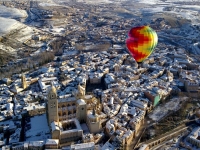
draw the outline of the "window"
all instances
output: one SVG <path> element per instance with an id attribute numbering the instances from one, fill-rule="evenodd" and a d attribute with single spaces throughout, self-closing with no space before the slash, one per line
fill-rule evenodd
<path id="1" fill-rule="evenodd" d="M 81 109 L 84 110 L 84 108 Z"/>
<path id="2" fill-rule="evenodd" d="M 52 93 L 51 98 L 54 98 L 54 95 Z"/>

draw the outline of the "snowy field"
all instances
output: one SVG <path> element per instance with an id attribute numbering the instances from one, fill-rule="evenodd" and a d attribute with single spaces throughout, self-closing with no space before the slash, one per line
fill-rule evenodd
<path id="1" fill-rule="evenodd" d="M 141 3 L 148 5 L 148 6 L 141 9 L 140 10 L 141 12 L 148 13 L 159 13 L 157 12 L 166 13 L 164 12 L 175 14 L 178 16 L 192 21 L 192 24 L 200 24 L 200 18 L 198 14 L 199 14 L 200 10 L 200 6 L 194 5 L 186 5 L 184 2 L 200 2 L 197 0 L 185 0 L 177 1 L 169 0 L 165 2 L 163 2 L 159 0 L 147 0 L 149 1 L 143 0 L 136 0 L 136 2 Z M 166 11 L 165 8 L 170 8 L 170 11 Z M 182 2 L 182 3 L 177 4 L 177 2 Z"/>
<path id="2" fill-rule="evenodd" d="M 164 117 L 166 114 L 167 116 L 168 111 L 171 110 L 178 110 L 180 101 L 180 99 L 176 98 L 177 99 L 172 99 L 171 101 L 167 103 L 163 106 L 159 106 L 155 108 L 151 114 L 149 116 L 152 120 L 157 121 Z"/>
<path id="3" fill-rule="evenodd" d="M 27 130 L 26 133 L 26 141 L 40 140 L 44 140 L 48 138 L 50 138 L 50 136 L 49 132 L 50 132 L 47 121 L 46 114 L 41 115 L 35 116 L 30 119 L 30 123 L 29 124 L 31 125 L 31 129 Z"/>
<path id="4" fill-rule="evenodd" d="M 0 49 L 6 51 L 10 53 L 15 53 L 16 51 L 16 49 L 11 48 L 13 47 L 7 46 L 6 46 L 0 43 Z"/>
<path id="5" fill-rule="evenodd" d="M 119 0 L 81 0 L 77 0 L 77 2 L 83 2 L 85 3 L 98 5 L 99 4 L 108 4 L 112 3 L 116 4 L 120 4 L 120 3 L 133 5 L 135 3 L 139 3 L 144 4 L 144 8 L 138 10 L 141 12 L 148 13 L 156 13 L 161 12 L 165 13 L 166 12 L 175 14 L 186 19 L 192 20 L 192 24 L 200 24 L 200 18 L 198 14 L 199 14 L 200 10 L 200 6 L 196 5 L 188 5 L 188 2 L 194 3 L 195 2 L 199 2 L 199 0 L 175 0 L 177 1 L 172 0 L 168 0 L 164 2 L 160 0 Z M 72 0 L 59 0 L 53 2 L 57 2 L 61 4 L 65 2 L 69 2 Z M 169 11 L 167 11 L 163 10 L 167 7 L 171 7 L 173 8 Z M 133 11 L 138 11 L 134 6 Z M 50 3 L 50 5 L 54 5 L 56 3 Z M 187 1 L 187 5 L 186 3 Z"/>
<path id="6" fill-rule="evenodd" d="M 152 16 L 158 13 L 169 13 L 174 14 L 181 18 L 191 20 L 191 24 L 196 25 L 200 24 L 200 19 L 199 15 L 200 11 L 200 6 L 198 5 L 194 5 L 195 1 L 196 2 L 199 2 L 199 0 L 175 0 L 177 1 L 171 0 L 164 1 L 162 0 L 76 0 L 76 2 L 91 4 L 98 5 L 105 4 L 109 4 L 113 3 L 113 5 L 120 5 L 120 3 L 123 5 L 129 5 L 130 3 L 130 8 L 128 8 L 129 11 L 134 12 L 145 14 L 152 14 Z M 72 2 L 72 0 L 43 0 L 41 1 L 37 0 L 39 1 L 41 6 L 53 6 L 65 4 L 68 2 Z M 141 4 L 142 7 L 141 8 L 137 8 L 137 5 L 133 5 L 136 4 Z M 166 11 L 166 8 L 169 8 L 170 6 L 170 11 Z M 147 22 L 148 18 L 145 18 L 145 16 L 142 16 Z M 190 3 L 193 4 L 193 5 L 188 4 Z"/>
<path id="7" fill-rule="evenodd" d="M 11 8 L 0 5 L 0 17 L 11 18 L 26 18 L 27 16 L 27 12 L 25 10 L 21 10 L 16 8 Z"/>
<path id="8" fill-rule="evenodd" d="M 161 4 L 166 3 L 180 2 L 199 2 L 199 0 L 168 0 L 165 2 L 164 2 L 160 0 L 133 0 L 133 1 L 141 3 L 150 4 L 158 4 L 163 3 Z"/>
<path id="9" fill-rule="evenodd" d="M 13 30 L 21 28 L 23 25 L 23 24 L 15 20 L 15 19 L 20 18 L 26 18 L 28 16 L 26 11 L 24 10 L 17 9 L 15 8 L 11 8 L 3 6 L 0 5 L 0 36 L 1 36 L 8 33 Z"/>
<path id="10" fill-rule="evenodd" d="M 28 26 L 13 19 L 5 18 L 0 17 L 0 37 L 2 36 L 6 36 L 7 34 L 12 33 L 9 37 L 10 38 L 17 41 L 22 43 L 27 41 L 27 40 L 31 39 L 31 38 L 35 31 L 39 31 L 38 30 Z M 11 47 L 7 45 L 2 45 L 0 42 L 0 48 L 3 50 L 13 52 L 17 50 Z"/>
<path id="11" fill-rule="evenodd" d="M 51 0 L 46 0 L 48 1 L 40 1 L 39 5 L 43 7 L 54 6 L 59 6 L 59 5 L 55 3 Z"/>
<path id="12" fill-rule="evenodd" d="M 20 26 L 24 25 L 19 22 L 13 19 L 6 18 L 0 17 L 0 36 L 2 36 L 4 34 L 8 33 L 9 31 L 22 27 Z"/>

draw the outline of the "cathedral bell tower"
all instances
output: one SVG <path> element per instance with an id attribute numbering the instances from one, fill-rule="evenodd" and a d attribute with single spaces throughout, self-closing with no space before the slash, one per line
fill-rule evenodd
<path id="1" fill-rule="evenodd" d="M 102 130 L 101 121 L 98 114 L 96 112 L 95 108 L 93 108 L 93 111 L 88 114 L 87 123 L 88 126 L 91 133 L 97 133 L 101 131 Z"/>
<path id="2" fill-rule="evenodd" d="M 58 112 L 58 106 L 57 93 L 56 88 L 52 85 L 49 91 L 47 96 L 48 100 L 48 121 L 49 125 L 54 121 L 58 122 L 59 121 Z"/>

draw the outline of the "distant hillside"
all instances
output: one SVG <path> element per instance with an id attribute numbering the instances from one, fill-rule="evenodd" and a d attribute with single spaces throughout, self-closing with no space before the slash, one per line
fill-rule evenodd
<path id="1" fill-rule="evenodd" d="M 0 17 L 8 18 L 15 19 L 22 18 L 26 18 L 27 16 L 27 12 L 24 10 L 19 9 L 15 8 L 11 8 L 4 6 L 0 5 L 0 11 L 1 9 L 0 13 Z"/>

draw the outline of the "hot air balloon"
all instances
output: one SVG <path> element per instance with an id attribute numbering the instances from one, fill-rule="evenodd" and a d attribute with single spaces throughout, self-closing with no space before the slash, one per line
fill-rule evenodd
<path id="1" fill-rule="evenodd" d="M 128 34 L 128 37 L 126 41 L 126 45 L 130 53 L 137 62 L 141 62 L 145 60 L 146 58 L 150 56 L 156 46 L 158 42 L 158 37 L 156 33 L 153 29 L 148 26 L 141 26 L 139 27 L 135 27 L 130 30 Z"/>

